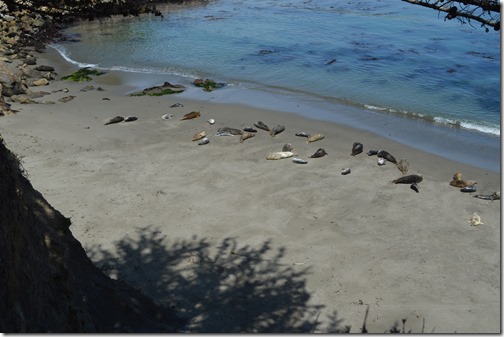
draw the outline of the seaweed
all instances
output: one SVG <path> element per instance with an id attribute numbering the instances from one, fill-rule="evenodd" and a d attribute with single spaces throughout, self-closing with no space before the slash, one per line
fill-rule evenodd
<path id="1" fill-rule="evenodd" d="M 91 81 L 92 79 L 91 75 L 94 75 L 99 76 L 105 74 L 105 72 L 94 69 L 90 69 L 89 67 L 84 67 L 86 68 L 82 68 L 75 72 L 69 75 L 65 76 L 60 79 L 65 80 L 69 80 L 77 82 Z"/>
<path id="2" fill-rule="evenodd" d="M 203 79 L 196 79 L 193 83 L 194 83 L 194 85 L 198 87 L 202 87 L 204 91 L 209 92 L 213 91 L 215 89 L 221 88 L 225 86 L 225 84 L 223 83 L 219 83 L 209 79 L 201 80 Z"/>

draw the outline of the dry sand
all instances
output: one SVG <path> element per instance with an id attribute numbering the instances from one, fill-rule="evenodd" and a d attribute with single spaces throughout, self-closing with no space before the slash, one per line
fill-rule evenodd
<path id="1" fill-rule="evenodd" d="M 158 97 L 126 97 L 128 87 L 118 85 L 117 74 L 110 73 L 87 83 L 52 82 L 44 91 L 68 88 L 69 92 L 57 92 L 43 98 L 56 104 L 14 105 L 20 112 L 0 118 L 1 133 L 8 148 L 20 157 L 32 183 L 56 209 L 72 219 L 71 231 L 98 265 L 111 276 L 128 281 L 161 303 L 173 306 L 192 321 L 186 331 L 201 332 L 250 331 L 334 331 L 335 326 L 351 325 L 351 332 L 360 332 L 368 306 L 367 331 L 382 333 L 406 318 L 406 330 L 421 332 L 499 333 L 501 329 L 500 300 L 500 201 L 483 201 L 448 185 L 455 172 L 461 172 L 466 179 L 477 180 L 478 195 L 500 191 L 501 175 L 425 153 L 367 132 L 282 112 L 261 110 L 245 106 L 184 100 L 174 95 Z M 410 162 L 410 173 L 424 176 L 417 194 L 407 186 L 390 183 L 403 175 L 393 164 L 377 166 L 377 157 L 365 154 L 370 149 L 383 149 Z M 238 137 L 215 137 L 218 127 L 249 127 L 259 120 L 270 126 L 285 125 L 285 131 L 274 137 L 259 129 L 256 136 L 240 143 Z M 294 164 L 291 159 L 265 160 L 268 153 L 280 151 L 285 143 L 293 144 L 297 157 L 309 160 L 307 165 Z M 116 116 L 138 116 L 138 121 L 104 126 L 106 119 Z M 324 140 L 309 144 L 295 132 L 324 133 Z M 191 138 L 198 131 L 206 131 L 211 143 L 199 147 Z M 350 156 L 353 141 L 364 143 L 364 152 L 354 157 Z M 38 64 L 56 63 L 62 76 L 71 68 L 52 58 Z M 180 117 L 192 111 L 201 111 L 201 118 L 181 122 Z M 484 224 L 472 227 L 468 221 L 476 211 Z M 329 156 L 314 159 L 308 158 L 319 148 L 324 148 Z M 74 94 L 74 100 L 64 104 L 57 99 Z M 79 91 L 89 84 L 106 90 Z M 341 175 L 341 168 L 351 168 L 351 174 Z M 160 118 L 166 113 L 174 115 L 169 121 Z M 217 120 L 213 126 L 205 122 L 210 118 Z M 183 107 L 169 108 L 179 102 Z"/>

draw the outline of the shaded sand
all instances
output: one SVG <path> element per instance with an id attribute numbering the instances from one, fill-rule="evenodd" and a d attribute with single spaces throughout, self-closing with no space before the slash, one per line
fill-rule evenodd
<path id="1" fill-rule="evenodd" d="M 174 95 L 161 97 L 125 97 L 126 87 L 110 85 L 120 83 L 113 73 L 96 81 L 85 83 L 54 82 L 42 90 L 69 89 L 43 98 L 57 102 L 51 105 L 14 105 L 21 112 L 0 118 L 1 132 L 7 147 L 20 157 L 32 183 L 54 207 L 72 220 L 71 230 L 96 264 L 113 277 L 124 279 L 158 301 L 173 307 L 192 321 L 186 331 L 201 332 L 334 331 L 350 324 L 352 332 L 360 332 L 368 306 L 367 330 L 382 333 L 406 318 L 406 330 L 432 332 L 500 332 L 500 201 L 481 201 L 448 185 L 455 172 L 461 172 L 465 179 L 477 180 L 478 195 L 500 191 L 500 175 L 412 149 L 373 134 L 299 116 L 236 105 L 183 100 Z M 424 176 L 417 194 L 408 186 L 389 183 L 403 174 L 391 163 L 378 167 L 376 156 L 366 156 L 369 149 L 385 149 L 397 158 L 408 158 L 411 173 Z M 285 125 L 285 131 L 274 137 L 259 129 L 256 136 L 239 143 L 239 137 L 215 137 L 218 127 L 249 127 L 259 120 L 270 126 Z M 267 154 L 281 150 L 285 143 L 292 143 L 298 157 L 308 160 L 308 165 L 295 164 L 289 159 L 266 161 Z M 139 117 L 135 122 L 105 125 L 105 120 L 118 115 Z M 295 132 L 324 133 L 324 140 L 309 144 Z M 191 138 L 198 131 L 206 131 L 211 143 L 199 147 Z M 351 157 L 352 143 L 357 141 L 364 144 L 364 153 Z M 181 122 L 180 117 L 192 111 L 201 111 L 201 118 Z M 467 221 L 477 211 L 484 224 L 472 227 Z M 319 148 L 324 148 L 329 156 L 315 159 L 308 158 Z M 101 87 L 106 91 L 79 91 L 86 85 Z M 57 99 L 71 94 L 77 97 L 65 104 Z M 349 176 L 339 173 L 345 167 L 352 168 Z M 166 113 L 174 115 L 169 121 L 160 118 Z M 215 118 L 216 125 L 208 125 L 206 119 Z M 169 108 L 179 102 L 183 107 Z"/>

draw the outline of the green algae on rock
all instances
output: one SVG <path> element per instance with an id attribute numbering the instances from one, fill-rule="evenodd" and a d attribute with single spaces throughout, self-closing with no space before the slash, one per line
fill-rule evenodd
<path id="1" fill-rule="evenodd" d="M 214 90 L 215 89 L 221 88 L 225 86 L 225 83 L 218 83 L 212 80 L 208 79 L 203 80 L 201 79 L 197 79 L 192 83 L 198 87 L 202 87 L 204 91 L 210 92 Z"/>
<path id="2" fill-rule="evenodd" d="M 91 81 L 92 79 L 91 75 L 94 75 L 99 76 L 105 74 L 106 72 L 101 71 L 94 69 L 90 69 L 89 67 L 85 67 L 69 75 L 65 76 L 60 79 L 65 80 L 69 80 L 77 82 Z"/>

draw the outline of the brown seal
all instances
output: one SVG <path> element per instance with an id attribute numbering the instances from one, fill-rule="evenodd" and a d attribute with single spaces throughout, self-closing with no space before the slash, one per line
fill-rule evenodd
<path id="1" fill-rule="evenodd" d="M 200 112 L 196 111 L 194 111 L 184 115 L 181 119 L 182 120 L 187 120 L 197 118 L 201 116 Z"/>

